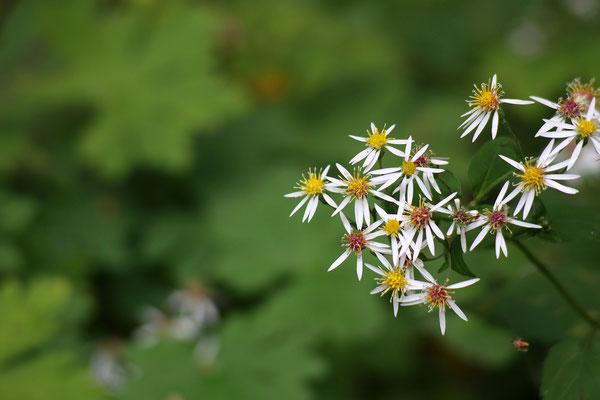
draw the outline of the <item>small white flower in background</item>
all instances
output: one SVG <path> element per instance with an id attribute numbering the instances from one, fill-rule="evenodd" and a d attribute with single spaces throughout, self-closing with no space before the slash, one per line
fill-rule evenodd
<path id="1" fill-rule="evenodd" d="M 567 194 L 573 194 L 578 193 L 578 190 L 561 184 L 555 181 L 578 179 L 580 175 L 568 174 L 552 174 L 549 172 L 554 172 L 566 167 L 569 162 L 569 160 L 550 166 L 557 154 L 563 144 L 553 150 L 554 140 L 551 140 L 534 164 L 532 159 L 527 159 L 523 162 L 519 163 L 503 155 L 498 156 L 522 173 L 514 173 L 520 180 L 516 187 L 502 202 L 507 203 L 521 192 L 522 194 L 518 203 L 514 210 L 513 215 L 516 216 L 523 208 L 523 218 L 526 219 L 529 213 L 536 195 L 542 190 L 550 187 Z"/>
<path id="2" fill-rule="evenodd" d="M 375 123 L 371 123 L 371 132 L 367 131 L 367 137 L 362 137 L 350 135 L 349 136 L 354 139 L 361 142 L 365 142 L 367 148 L 356 155 L 349 163 L 353 165 L 364 159 L 364 161 L 362 166 L 365 172 L 371 170 L 379 158 L 382 148 L 400 157 L 404 156 L 403 152 L 389 145 L 394 144 L 400 145 L 406 144 L 407 140 L 388 138 L 388 134 L 394 129 L 395 125 L 393 125 L 386 129 L 385 126 L 380 133 L 374 124 Z"/>
<path id="3" fill-rule="evenodd" d="M 432 199 L 431 193 L 429 187 L 430 182 L 439 193 L 439 188 L 433 178 L 433 174 L 444 172 L 443 169 L 422 166 L 430 163 L 440 165 L 447 164 L 446 161 L 436 158 L 431 158 L 427 152 L 428 144 L 419 149 L 411 156 L 412 137 L 409 137 L 404 154 L 404 160 L 401 167 L 387 168 L 372 171 L 371 175 L 379 175 L 371 180 L 374 182 L 381 185 L 378 190 L 381 191 L 395 183 L 398 179 L 402 177 L 401 183 L 393 192 L 400 191 L 400 202 L 405 202 L 412 203 L 414 188 L 413 181 L 416 181 L 423 194 L 429 199 Z M 423 180 L 418 176 L 418 172 L 422 172 Z M 427 160 L 421 158 L 426 155 Z"/>
<path id="4" fill-rule="evenodd" d="M 392 254 L 388 245 L 370 240 L 385 234 L 381 231 L 376 229 L 384 221 L 380 220 L 375 222 L 363 230 L 354 230 L 342 211 L 340 217 L 347 234 L 342 237 L 342 246 L 347 248 L 331 265 L 328 270 L 329 271 L 334 269 L 347 259 L 352 252 L 357 256 L 357 276 L 359 280 L 362 278 L 363 266 L 363 257 L 362 253 L 365 248 L 371 251 L 379 257 L 383 254 Z"/>
<path id="5" fill-rule="evenodd" d="M 303 217 L 302 222 L 306 221 L 310 222 L 316 211 L 319 202 L 319 198 L 321 195 L 327 203 L 334 208 L 338 206 L 333 200 L 325 191 L 331 185 L 324 182 L 326 181 L 329 168 L 329 165 L 321 172 L 308 170 L 308 178 L 304 174 L 302 178 L 297 184 L 297 188 L 301 190 L 299 191 L 283 195 L 286 197 L 304 197 L 293 210 L 290 215 L 290 217 L 306 203 L 307 203 L 305 212 Z"/>
<path id="6" fill-rule="evenodd" d="M 369 193 L 386 201 L 397 204 L 397 201 L 391 197 L 374 189 L 376 183 L 373 182 L 369 174 L 361 174 L 360 170 L 355 170 L 353 175 L 348 172 L 342 165 L 335 164 L 342 175 L 340 179 L 329 177 L 327 178 L 331 183 L 329 190 L 335 192 L 343 194 L 344 198 L 332 214 L 332 216 L 337 214 L 349 203 L 354 200 L 356 222 L 358 229 L 362 229 L 363 219 L 368 226 L 370 223 L 370 207 L 367 198 Z"/>
<path id="7" fill-rule="evenodd" d="M 468 225 L 467 230 L 474 229 L 478 227 L 484 226 L 471 245 L 470 252 L 480 243 L 489 232 L 496 235 L 495 245 L 496 257 L 499 258 L 501 251 L 507 257 L 507 249 L 505 240 L 502 234 L 502 229 L 505 228 L 510 231 L 508 224 L 512 224 L 520 227 L 540 229 L 543 226 L 517 220 L 508 216 L 508 208 L 504 203 L 504 197 L 508 188 L 509 182 L 505 182 L 493 206 L 493 210 L 480 217 L 478 220 Z"/>
<path id="8" fill-rule="evenodd" d="M 505 103 L 520 105 L 533 104 L 533 101 L 513 99 L 503 99 L 504 92 L 501 89 L 501 85 L 497 83 L 497 77 L 494 73 L 491 83 L 485 84 L 481 84 L 481 88 L 476 87 L 470 100 L 466 100 L 472 110 L 460 116 L 468 118 L 460 125 L 458 129 L 466 129 L 460 137 L 463 138 L 476 128 L 472 141 L 474 142 L 478 137 L 487 124 L 490 117 L 493 113 L 492 122 L 492 139 L 495 139 L 498 129 L 500 104 Z"/>
<path id="9" fill-rule="evenodd" d="M 424 303 L 429 306 L 430 312 L 437 308 L 439 317 L 440 329 L 443 336 L 445 333 L 446 323 L 445 314 L 447 305 L 462 319 L 467 321 L 467 317 L 457 305 L 450 295 L 449 290 L 453 290 L 465 287 L 473 284 L 480 280 L 477 278 L 471 279 L 446 286 L 438 284 L 431 276 L 425 278 L 430 282 L 425 282 L 408 279 L 408 283 L 407 290 L 420 290 L 421 293 L 404 296 L 401 302 L 401 306 L 410 306 Z"/>
<path id="10" fill-rule="evenodd" d="M 595 112 L 595 97 L 591 102 L 585 117 L 581 116 L 575 119 L 572 124 L 560 123 L 554 123 L 558 130 L 546 132 L 539 135 L 543 137 L 565 139 L 557 147 L 564 147 L 574 140 L 577 142 L 567 165 L 567 170 L 571 169 L 577 160 L 585 143 L 589 140 L 598 154 L 600 155 L 600 122 Z"/>
<path id="11" fill-rule="evenodd" d="M 414 206 L 406 204 L 405 209 L 406 215 L 402 215 L 402 224 L 405 244 L 399 253 L 403 254 L 409 251 L 409 246 L 413 248 L 412 258 L 418 257 L 421 249 L 424 235 L 431 254 L 435 256 L 435 248 L 433 234 L 440 239 L 444 239 L 444 235 L 432 218 L 433 213 L 437 211 L 447 213 L 448 211 L 442 208 L 446 203 L 456 196 L 456 191 L 436 204 L 432 205 L 420 201 L 419 206 Z M 413 243 L 413 241 L 416 233 L 416 239 Z"/>
<path id="12" fill-rule="evenodd" d="M 452 218 L 452 222 L 446 234 L 449 239 L 454 231 L 460 238 L 462 251 L 467 252 L 466 234 L 468 225 L 473 222 L 479 217 L 479 213 L 475 210 L 468 210 L 461 206 L 461 202 L 460 199 L 454 199 L 454 208 L 451 204 L 447 207 L 449 214 Z"/>

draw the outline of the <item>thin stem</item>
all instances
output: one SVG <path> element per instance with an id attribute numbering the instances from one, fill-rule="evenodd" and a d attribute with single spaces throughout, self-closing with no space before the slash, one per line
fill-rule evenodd
<path id="1" fill-rule="evenodd" d="M 600 322 L 589 314 L 575 299 L 552 273 L 547 266 L 532 253 L 527 247 L 517 240 L 513 240 L 513 242 L 523 253 L 552 284 L 570 306 L 595 329 L 600 328 Z"/>
<path id="2" fill-rule="evenodd" d="M 499 111 L 501 121 L 503 125 L 508 132 L 511 136 L 517 145 L 521 158 L 524 158 L 524 153 L 521 146 L 520 142 L 517 138 L 515 134 L 508 123 L 507 118 L 506 120 L 504 112 L 501 108 Z"/>

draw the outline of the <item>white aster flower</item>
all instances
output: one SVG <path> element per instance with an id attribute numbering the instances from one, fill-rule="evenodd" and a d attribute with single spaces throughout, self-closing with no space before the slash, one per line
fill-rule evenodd
<path id="1" fill-rule="evenodd" d="M 404 245 L 399 253 L 404 254 L 409 251 L 409 247 L 413 248 L 412 258 L 417 258 L 422 247 L 424 236 L 430 251 L 432 255 L 435 255 L 435 248 L 433 234 L 440 239 L 444 239 L 443 233 L 432 218 L 433 213 L 437 211 L 447 213 L 448 211 L 442 208 L 446 203 L 456 196 L 456 191 L 436 204 L 433 205 L 420 201 L 418 206 L 414 206 L 406 204 L 405 209 L 406 215 L 402 215 L 402 224 L 404 236 Z M 413 241 L 416 234 L 416 239 L 413 243 Z"/>
<path id="2" fill-rule="evenodd" d="M 467 251 L 466 234 L 468 225 L 479 218 L 479 213 L 475 210 L 468 210 L 461 206 L 461 202 L 460 199 L 454 199 L 454 207 L 451 205 L 447 206 L 448 212 L 452 219 L 452 222 L 446 234 L 446 237 L 450 238 L 454 231 L 460 237 L 461 247 L 464 253 Z"/>
<path id="3" fill-rule="evenodd" d="M 466 321 L 468 320 L 466 316 L 463 312 L 456 304 L 450 295 L 449 290 L 453 290 L 465 287 L 473 284 L 480 280 L 475 278 L 453 284 L 448 286 L 438 284 L 433 278 L 425 277 L 430 282 L 425 282 L 408 279 L 408 285 L 407 290 L 420 290 L 421 293 L 404 296 L 401 302 L 401 306 L 410 306 L 424 303 L 429 306 L 430 312 L 437 308 L 439 317 L 440 329 L 443 336 L 445 334 L 446 320 L 445 318 L 446 306 L 448 306 L 462 319 Z"/>
<path id="4" fill-rule="evenodd" d="M 312 171 L 309 169 L 307 178 L 303 173 L 302 179 L 298 182 L 296 187 L 299 191 L 283 195 L 286 197 L 304 197 L 293 210 L 290 215 L 290 217 L 306 203 L 307 204 L 302 221 L 303 223 L 306 219 L 309 223 L 316 211 L 319 202 L 319 198 L 321 195 L 327 203 L 334 208 L 337 208 L 337 204 L 333 200 L 324 190 L 331 188 L 331 184 L 324 183 L 330 166 L 327 166 L 324 170 L 317 173 L 317 170 Z"/>
<path id="5" fill-rule="evenodd" d="M 365 142 L 366 149 L 358 153 L 355 157 L 351 159 L 350 164 L 354 165 L 363 159 L 364 161 L 362 166 L 365 172 L 371 170 L 379 158 L 382 148 L 400 157 L 405 156 L 401 151 L 389 145 L 392 144 L 404 144 L 408 141 L 399 139 L 387 138 L 388 134 L 394 129 L 395 125 L 393 125 L 386 129 L 385 126 L 380 133 L 373 123 L 371 123 L 371 132 L 367 131 L 367 137 L 362 137 L 350 135 L 349 136 L 354 139 L 361 142 Z"/>
<path id="6" fill-rule="evenodd" d="M 523 162 L 519 163 L 503 155 L 498 156 L 522 173 L 514 173 L 520 180 L 516 187 L 502 202 L 507 203 L 515 197 L 518 193 L 522 192 L 521 197 L 513 213 L 515 217 L 523 208 L 523 218 L 526 219 L 533 204 L 534 198 L 540 191 L 550 187 L 568 194 L 576 194 L 578 190 L 561 184 L 555 181 L 577 179 L 580 175 L 568 174 L 550 174 L 563 168 L 569 163 L 569 160 L 550 166 L 560 148 L 553 149 L 554 140 L 551 140 L 533 165 L 533 159 L 527 159 Z"/>
<path id="7" fill-rule="evenodd" d="M 530 96 L 530 98 L 557 111 L 554 116 L 547 120 L 544 120 L 544 124 L 539 129 L 535 136 L 543 136 L 543 134 L 570 121 L 573 122 L 579 117 L 583 115 L 586 106 L 577 101 L 573 97 L 569 97 L 565 100 L 559 99 L 557 103 L 554 103 L 548 100 L 534 96 Z"/>
<path id="8" fill-rule="evenodd" d="M 467 226 L 468 230 L 484 226 L 471 245 L 470 252 L 481 242 L 488 233 L 495 234 L 496 238 L 495 243 L 496 256 L 498 259 L 501 251 L 507 257 L 507 249 L 505 240 L 502 234 L 502 229 L 505 228 L 510 231 L 508 224 L 529 228 L 541 229 L 543 226 L 517 220 L 508 216 L 508 208 L 504 203 L 504 196 L 508 188 L 509 182 L 505 182 L 494 204 L 492 211 L 487 213 L 474 222 Z"/>
<path id="9" fill-rule="evenodd" d="M 501 85 L 497 83 L 497 78 L 495 73 L 490 83 L 486 84 L 481 84 L 481 88 L 475 87 L 471 100 L 467 100 L 468 105 L 474 108 L 460 117 L 468 116 L 466 120 L 460 125 L 458 129 L 465 129 L 461 138 L 467 135 L 476 128 L 472 141 L 475 141 L 487 124 L 490 117 L 493 113 L 492 122 L 492 139 L 495 139 L 498 129 L 500 104 L 505 103 L 520 105 L 533 104 L 533 101 L 513 99 L 506 99 L 500 98 L 505 94 L 501 89 Z"/>
<path id="10" fill-rule="evenodd" d="M 354 200 L 356 222 L 358 229 L 362 229 L 363 219 L 368 226 L 370 223 L 370 207 L 367 198 L 369 193 L 386 201 L 397 204 L 397 201 L 390 196 L 372 189 L 377 185 L 372 180 L 369 174 L 361 174 L 361 170 L 355 170 L 352 176 L 341 164 L 335 164 L 342 175 L 339 179 L 328 177 L 329 181 L 332 183 L 328 190 L 343 194 L 345 197 L 337 207 L 331 216 L 333 216 L 340 212 L 347 204 Z"/>
<path id="11" fill-rule="evenodd" d="M 585 117 L 581 116 L 575 119 L 572 124 L 558 123 L 553 124 L 558 128 L 556 131 L 551 131 L 540 134 L 542 137 L 565 139 L 557 147 L 564 147 L 574 140 L 577 142 L 572 154 L 569 159 L 567 170 L 571 168 L 578 158 L 584 144 L 590 141 L 598 154 L 600 155 L 600 122 L 595 114 L 595 97 L 591 102 Z"/>
<path id="12" fill-rule="evenodd" d="M 432 199 L 431 192 L 429 188 L 430 183 L 439 193 L 439 188 L 433 177 L 433 173 L 440 173 L 445 171 L 439 168 L 432 168 L 428 166 L 429 164 L 442 165 L 447 164 L 447 162 L 438 158 L 432 158 L 427 151 L 429 145 L 425 145 L 419 149 L 411 156 L 412 137 L 409 137 L 404 154 L 404 160 L 401 167 L 387 168 L 372 171 L 371 175 L 379 175 L 372 179 L 373 183 L 382 183 L 378 190 L 380 191 L 394 184 L 398 179 L 402 177 L 401 183 L 393 192 L 400 191 L 400 201 L 412 202 L 414 190 L 414 186 L 413 181 L 415 181 L 424 195 L 429 199 Z M 423 173 L 423 180 L 418 176 L 418 172 Z"/>
<path id="13" fill-rule="evenodd" d="M 400 258 L 400 249 L 404 244 L 404 237 L 401 226 L 402 216 L 403 209 L 399 209 L 397 214 L 389 214 L 378 205 L 375 203 L 375 208 L 384 225 L 379 228 L 384 234 L 390 238 L 392 255 L 393 265 L 397 265 Z"/>
<path id="14" fill-rule="evenodd" d="M 342 237 L 342 246 L 347 248 L 331 265 L 328 270 L 329 271 L 334 269 L 347 259 L 350 253 L 354 252 L 357 257 L 357 274 L 359 281 L 362 277 L 363 267 L 363 257 L 362 253 L 364 249 L 368 249 L 381 259 L 381 254 L 390 254 L 389 245 L 372 241 L 376 237 L 383 235 L 383 233 L 375 228 L 380 226 L 383 221 L 379 220 L 362 230 L 354 230 L 343 212 L 339 214 L 347 234 Z"/>

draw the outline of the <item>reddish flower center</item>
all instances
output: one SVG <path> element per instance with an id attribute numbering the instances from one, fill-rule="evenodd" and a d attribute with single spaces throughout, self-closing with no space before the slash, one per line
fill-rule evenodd
<path id="1" fill-rule="evenodd" d="M 409 223 L 418 228 L 424 228 L 428 223 L 431 219 L 431 212 L 429 208 L 421 204 L 419 207 L 414 207 L 409 213 Z"/>
<path id="2" fill-rule="evenodd" d="M 438 284 L 434 284 L 426 289 L 427 292 L 426 297 L 426 302 L 430 307 L 432 309 L 436 307 L 441 308 L 445 307 L 447 301 L 450 297 L 445 287 Z"/>
<path id="3" fill-rule="evenodd" d="M 507 218 L 504 212 L 500 211 L 492 211 L 488 216 L 488 220 L 490 225 L 496 230 L 500 229 L 507 222 Z"/>
<path id="4" fill-rule="evenodd" d="M 345 235 L 343 239 L 345 243 L 344 245 L 348 247 L 354 252 L 359 254 L 366 246 L 366 240 L 362 232 L 352 232 L 352 233 Z"/>
<path id="5" fill-rule="evenodd" d="M 559 107 L 557 110 L 558 114 L 567 118 L 575 118 L 581 115 L 582 111 L 583 111 L 581 105 L 576 101 L 570 97 L 566 100 L 559 100 Z"/>
<path id="6" fill-rule="evenodd" d="M 477 219 L 477 216 L 473 216 L 468 213 L 467 213 L 465 209 L 461 208 L 456 211 L 452 216 L 454 222 L 458 224 L 460 226 L 465 226 L 469 223 Z"/>

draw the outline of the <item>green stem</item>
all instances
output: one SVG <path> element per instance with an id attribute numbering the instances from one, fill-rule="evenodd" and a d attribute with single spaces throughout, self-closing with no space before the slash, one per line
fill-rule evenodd
<path id="1" fill-rule="evenodd" d="M 521 146 L 520 142 L 513 131 L 508 123 L 507 118 L 506 120 L 504 112 L 501 108 L 499 111 L 500 117 L 500 119 L 503 125 L 515 142 L 518 147 L 518 148 L 521 158 L 524 158 L 524 153 Z"/>
<path id="2" fill-rule="evenodd" d="M 600 322 L 589 314 L 575 299 L 552 273 L 547 266 L 532 253 L 527 247 L 517 240 L 512 241 L 529 260 L 552 284 L 558 292 L 562 295 L 564 299 L 572 308 L 575 311 L 595 329 L 600 328 Z"/>

